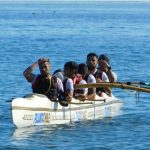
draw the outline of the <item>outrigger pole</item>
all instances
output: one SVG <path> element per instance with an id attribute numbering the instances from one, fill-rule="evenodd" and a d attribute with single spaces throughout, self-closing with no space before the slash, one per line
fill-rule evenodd
<path id="1" fill-rule="evenodd" d="M 136 84 L 137 86 L 137 84 L 140 85 L 150 86 L 150 83 L 140 82 L 125 82 L 125 84 L 130 85 Z M 118 83 L 119 83 L 119 82 L 118 81 Z"/>
<path id="2" fill-rule="evenodd" d="M 148 88 L 141 87 L 137 86 L 129 85 L 124 83 L 118 82 L 120 83 L 116 82 L 112 83 L 106 82 L 102 82 L 100 83 L 86 84 L 79 84 L 75 85 L 75 89 L 84 88 L 93 88 L 108 87 L 116 88 L 127 89 L 134 90 L 140 92 L 145 92 L 150 93 L 150 89 Z"/>

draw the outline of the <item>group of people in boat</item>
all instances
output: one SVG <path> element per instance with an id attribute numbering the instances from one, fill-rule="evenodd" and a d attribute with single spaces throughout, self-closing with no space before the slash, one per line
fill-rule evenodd
<path id="1" fill-rule="evenodd" d="M 23 73 L 28 82 L 32 83 L 32 87 L 33 93 L 43 94 L 47 96 L 50 100 L 54 101 L 58 100 L 63 103 L 65 102 L 69 102 L 71 101 L 73 97 L 83 101 L 86 99 L 95 99 L 96 94 L 100 96 L 104 96 L 102 95 L 105 94 L 109 96 L 111 96 L 111 89 L 107 87 L 105 88 L 90 88 L 76 89 L 75 90 L 74 85 L 79 84 L 96 83 L 101 82 L 116 82 L 117 78 L 116 74 L 113 72 L 109 62 L 109 59 L 107 55 L 103 54 L 98 57 L 98 55 L 94 53 L 89 53 L 87 56 L 86 63 L 82 63 L 78 64 L 74 61 L 69 61 L 64 64 L 64 68 L 63 71 L 59 69 L 54 72 L 52 76 L 50 73 L 51 66 L 48 58 L 41 58 L 28 67 Z M 39 66 L 40 74 L 36 76 L 33 72 L 33 71 L 38 65 Z"/>

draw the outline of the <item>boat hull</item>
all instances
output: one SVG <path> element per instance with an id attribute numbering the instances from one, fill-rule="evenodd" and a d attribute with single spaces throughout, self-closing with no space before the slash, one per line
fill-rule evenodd
<path id="1" fill-rule="evenodd" d="M 47 97 L 39 94 L 30 94 L 22 98 L 17 98 L 12 101 L 12 117 L 14 125 L 18 128 L 36 125 L 45 125 L 62 124 L 66 124 L 72 122 L 78 121 L 89 120 L 97 119 L 107 117 L 111 117 L 115 116 L 119 114 L 122 106 L 122 102 L 114 97 L 97 97 L 97 100 L 93 101 L 88 101 L 82 102 L 78 100 L 74 99 L 73 100 L 71 104 L 70 104 L 66 107 L 61 106 L 58 102 L 54 102 L 50 101 Z"/>

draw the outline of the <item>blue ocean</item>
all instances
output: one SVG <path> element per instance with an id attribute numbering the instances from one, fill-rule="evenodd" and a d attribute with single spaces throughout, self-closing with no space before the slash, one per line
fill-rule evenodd
<path id="1" fill-rule="evenodd" d="M 23 76 L 23 71 L 30 65 L 42 57 L 46 57 L 50 59 L 52 68 L 51 73 L 57 69 L 62 69 L 65 62 L 72 60 L 81 63 L 86 62 L 86 55 L 91 52 L 95 52 L 99 55 L 104 53 L 109 55 L 112 68 L 117 74 L 118 78 L 118 82 L 140 81 L 150 83 L 150 2 L 110 2 L 106 1 L 96 2 L 68 2 L 55 2 L 50 1 L 26 2 L 20 1 L 16 2 L 10 1 L 0 1 L 0 86 L 0 149 L 11 149 L 22 150 L 43 149 L 64 150 L 68 149 L 73 150 L 137 150 L 150 150 L 150 93 L 139 93 L 139 99 L 136 98 L 137 93 L 133 91 L 121 89 L 114 89 L 113 94 L 118 98 L 124 102 L 121 114 L 115 117 L 98 120 L 80 122 L 50 127 L 42 126 L 18 129 L 13 125 L 11 113 L 11 99 L 15 97 L 22 97 L 26 94 L 31 93 L 31 85 L 27 82 Z M 39 71 L 37 67 L 35 74 Z"/>

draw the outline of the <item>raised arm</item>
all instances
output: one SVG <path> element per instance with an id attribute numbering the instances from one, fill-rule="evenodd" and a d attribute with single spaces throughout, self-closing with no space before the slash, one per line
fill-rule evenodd
<path id="1" fill-rule="evenodd" d="M 32 73 L 34 69 L 38 66 L 38 61 L 35 62 L 26 69 L 25 70 L 23 73 L 24 76 L 28 82 L 32 82 L 35 76 L 33 73 Z"/>
<path id="2" fill-rule="evenodd" d="M 108 69 L 106 73 L 108 77 L 110 82 L 116 82 L 116 79 L 113 72 L 112 73 L 111 67 L 108 67 Z"/>

